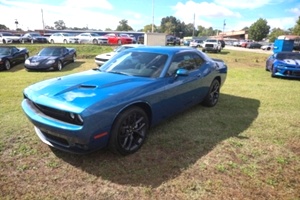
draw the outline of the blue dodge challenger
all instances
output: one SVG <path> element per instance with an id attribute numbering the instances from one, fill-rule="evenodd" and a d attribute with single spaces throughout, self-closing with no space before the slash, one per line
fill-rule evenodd
<path id="1" fill-rule="evenodd" d="M 205 54 L 196 49 L 187 47 L 139 47 L 122 51 L 100 67 L 87 71 L 43 81 L 32 85 L 24 89 L 24 98 L 22 102 L 22 107 L 26 115 L 33 124 L 38 137 L 45 143 L 55 148 L 69 152 L 78 153 L 84 153 L 107 147 L 113 151 L 122 155 L 127 155 L 135 152 L 143 145 L 150 127 L 157 124 L 163 120 L 192 106 L 200 103 L 205 106 L 212 107 L 216 105 L 219 99 L 220 89 L 225 81 L 227 73 L 227 66 L 222 60 L 212 59 Z"/>

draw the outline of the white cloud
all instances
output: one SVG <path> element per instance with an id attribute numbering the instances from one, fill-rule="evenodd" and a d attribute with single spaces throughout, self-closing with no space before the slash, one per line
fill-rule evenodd
<path id="1" fill-rule="evenodd" d="M 219 5 L 222 6 L 230 8 L 235 8 L 248 9 L 252 9 L 262 7 L 272 2 L 273 1 L 274 3 L 274 0 L 215 0 L 214 2 Z"/>
<path id="2" fill-rule="evenodd" d="M 113 8 L 112 4 L 108 2 L 108 0 L 74 0 L 67 0 L 61 5 L 70 9 L 75 7 L 83 9 L 86 8 L 99 8 L 107 10 L 112 10 Z"/>
<path id="3" fill-rule="evenodd" d="M 196 26 L 200 25 L 209 28 L 207 27 L 212 27 L 212 24 L 209 19 L 213 18 L 217 19 L 221 19 L 220 21 L 220 25 L 221 27 L 223 22 L 222 22 L 224 18 L 239 18 L 241 17 L 240 13 L 236 12 L 234 12 L 224 7 L 218 5 L 214 3 L 209 3 L 205 2 L 197 3 L 193 1 L 189 1 L 184 4 L 180 2 L 179 2 L 172 8 L 175 12 L 175 16 L 186 23 L 193 23 L 194 19 L 194 13 L 195 15 L 195 24 Z"/>

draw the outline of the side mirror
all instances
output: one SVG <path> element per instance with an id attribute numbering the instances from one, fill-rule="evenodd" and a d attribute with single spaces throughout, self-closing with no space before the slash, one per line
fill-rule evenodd
<path id="1" fill-rule="evenodd" d="M 179 68 L 176 72 L 176 76 L 188 76 L 189 72 L 187 69 Z"/>

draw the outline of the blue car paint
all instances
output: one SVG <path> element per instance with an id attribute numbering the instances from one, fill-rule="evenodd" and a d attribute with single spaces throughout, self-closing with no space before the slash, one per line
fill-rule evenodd
<path id="1" fill-rule="evenodd" d="M 300 58 L 300 53 L 298 52 L 278 52 L 268 57 L 267 61 L 266 62 L 266 70 L 271 71 L 273 76 L 282 77 L 292 78 L 296 78 L 299 79 L 300 77 L 300 59 L 289 59 L 288 58 L 283 60 L 281 59 L 277 59 L 278 54 L 289 54 L 298 56 L 298 58 Z"/>
<path id="2" fill-rule="evenodd" d="M 185 109 L 200 102 L 208 92 L 213 79 L 219 77 L 222 86 L 226 78 L 227 68 L 225 64 L 222 68 L 200 51 L 200 53 L 207 60 L 200 69 L 191 72 L 184 75 L 165 77 L 167 68 L 164 69 L 160 77 L 154 78 L 144 77 L 128 76 L 92 70 L 62 77 L 55 78 L 37 83 L 27 87 L 24 91 L 25 98 L 22 103 L 22 107 L 26 115 L 36 128 L 36 132 L 42 141 L 49 145 L 65 151 L 75 152 L 79 153 L 106 147 L 109 140 L 109 135 L 112 125 L 118 114 L 131 105 L 138 104 L 142 104 L 150 109 L 149 113 L 151 126 L 156 125 L 164 119 L 184 110 Z M 84 122 L 84 125 L 76 125 L 61 121 L 44 115 L 42 112 L 35 108 L 34 104 L 42 105 L 71 113 L 80 114 Z M 153 50 L 158 53 L 165 53 L 169 55 L 169 59 L 166 64 L 170 64 L 173 56 L 182 51 L 189 51 L 190 48 L 185 49 L 179 48 L 163 48 L 159 47 Z M 45 139 L 43 133 L 47 133 L 53 136 L 66 139 L 68 143 L 64 145 L 55 141 L 50 138 Z M 103 137 L 95 139 L 94 136 L 104 133 Z M 152 53 L 153 48 L 145 49 Z M 130 51 L 140 51 L 138 48 Z M 106 63 L 113 62 L 112 59 Z"/>

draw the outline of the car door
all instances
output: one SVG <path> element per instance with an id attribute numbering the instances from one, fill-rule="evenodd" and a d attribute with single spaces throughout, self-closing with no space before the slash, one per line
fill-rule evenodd
<path id="1" fill-rule="evenodd" d="M 199 55 L 193 52 L 185 53 L 184 54 L 176 55 L 170 65 L 166 77 L 167 81 L 165 85 L 164 91 L 161 95 L 161 104 L 160 111 L 164 113 L 162 114 L 167 117 L 177 112 L 184 110 L 184 109 L 200 102 L 200 100 L 204 98 L 210 85 L 210 82 L 207 77 L 208 73 L 205 59 Z M 176 75 L 177 69 L 182 69 L 187 70 L 187 75 Z"/>
<path id="2" fill-rule="evenodd" d="M 14 64 L 16 64 L 24 61 L 24 55 L 20 53 L 19 49 L 18 49 L 14 47 L 11 49 L 12 60 L 11 58 L 11 62 Z"/>

